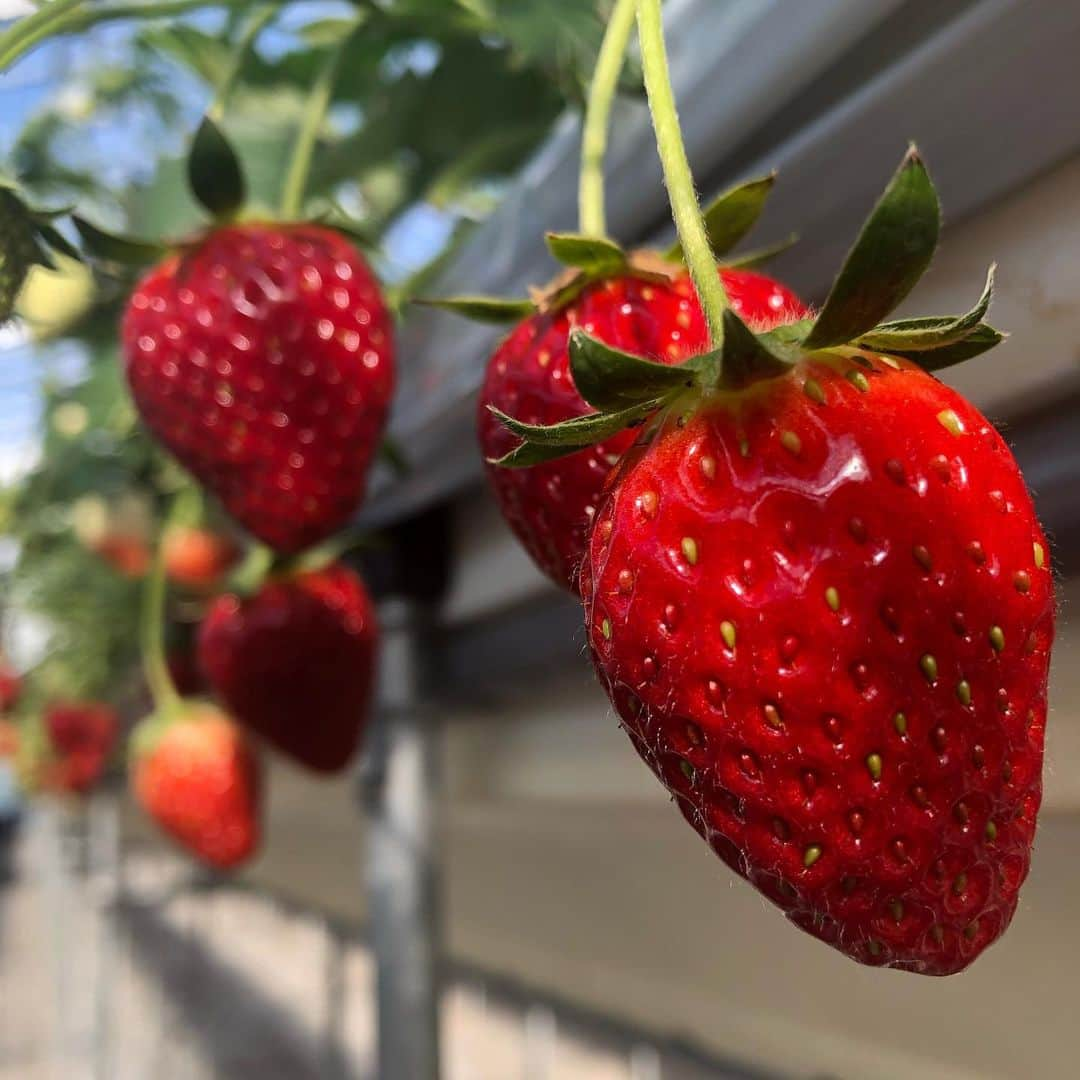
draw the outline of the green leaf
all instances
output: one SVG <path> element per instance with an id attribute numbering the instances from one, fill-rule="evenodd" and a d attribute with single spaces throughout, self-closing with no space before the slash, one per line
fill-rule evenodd
<path id="1" fill-rule="evenodd" d="M 39 224 L 37 228 L 38 235 L 49 247 L 63 255 L 78 261 L 82 261 L 82 253 L 54 226 L 50 224 Z"/>
<path id="2" fill-rule="evenodd" d="M 561 448 L 567 453 L 598 443 L 628 428 L 639 425 L 650 415 L 671 402 L 677 394 L 669 394 L 613 412 L 589 414 L 549 426 L 528 424 L 518 421 L 492 406 L 487 407 L 511 432 L 533 447 L 548 450 Z M 513 463 L 520 465 L 522 458 L 529 455 L 523 453 L 514 458 Z M 512 457 L 513 453 L 493 463 L 502 464 Z M 562 455 L 548 455 L 545 460 Z"/>
<path id="3" fill-rule="evenodd" d="M 927 371 L 939 371 L 967 360 L 989 350 L 1001 342 L 1006 336 L 988 324 L 980 323 L 961 340 L 935 348 L 906 351 L 893 349 L 887 350 L 893 355 L 901 356 L 914 362 Z"/>
<path id="4" fill-rule="evenodd" d="M 139 40 L 151 48 L 168 56 L 193 71 L 204 81 L 212 87 L 218 87 L 227 76 L 232 60 L 230 45 L 219 35 L 209 35 L 188 24 L 175 21 L 166 26 L 155 26 L 144 28 L 140 31 Z"/>
<path id="5" fill-rule="evenodd" d="M 798 233 L 791 233 L 785 238 L 773 244 L 758 248 L 733 257 L 724 258 L 722 261 L 725 268 L 738 268 L 751 269 L 761 266 L 798 243 L 799 237 Z"/>
<path id="6" fill-rule="evenodd" d="M 143 240 L 125 237 L 107 232 L 74 214 L 72 221 L 81 237 L 86 251 L 92 256 L 103 261 L 137 267 L 148 265 L 160 259 L 169 250 L 166 246 Z"/>
<path id="7" fill-rule="evenodd" d="M 785 375 L 792 365 L 770 349 L 767 337 L 756 334 L 728 307 L 723 314 L 722 381 L 724 386 L 731 389 L 738 389 L 760 379 Z M 773 341 L 779 344 L 783 339 L 775 335 Z"/>
<path id="8" fill-rule="evenodd" d="M 204 116 L 193 141 L 188 159 L 188 179 L 191 190 L 196 199 L 216 218 L 229 218 L 244 205 L 246 195 L 246 186 L 239 159 L 222 131 L 209 116 Z"/>
<path id="9" fill-rule="evenodd" d="M 439 308 L 478 322 L 496 324 L 513 324 L 536 312 L 533 301 L 525 299 L 512 299 L 482 296 L 460 296 L 447 298 L 418 298 L 410 301 L 418 305 Z"/>
<path id="10" fill-rule="evenodd" d="M 591 273 L 605 273 L 617 271 L 625 265 L 627 256 L 621 247 L 612 241 L 602 238 L 584 236 L 579 234 L 547 232 L 545 239 L 553 257 L 563 265 L 584 270 Z"/>
<path id="11" fill-rule="evenodd" d="M 751 180 L 732 188 L 719 196 L 704 209 L 704 219 L 711 249 L 717 258 L 725 254 L 747 234 L 759 218 L 775 180 L 774 174 Z M 681 243 L 677 241 L 664 253 L 668 259 L 681 261 L 683 257 Z"/>
<path id="12" fill-rule="evenodd" d="M 11 316 L 16 298 L 32 265 L 43 263 L 47 257 L 42 250 L 37 238 L 39 227 L 34 221 L 29 210 L 23 201 L 9 185 L 5 184 L 0 187 L 0 325 Z"/>
<path id="13" fill-rule="evenodd" d="M 522 441 L 515 449 L 498 459 L 493 459 L 490 463 L 503 468 L 526 468 L 568 456 L 588 448 L 589 444 L 578 446 L 545 446 L 527 441 Z"/>
<path id="14" fill-rule="evenodd" d="M 617 411 L 659 398 L 680 388 L 693 386 L 698 374 L 692 367 L 681 365 L 665 365 L 611 347 L 580 329 L 575 329 L 571 335 L 569 345 L 570 366 L 576 388 L 583 398 L 595 408 L 608 412 Z"/>
<path id="15" fill-rule="evenodd" d="M 809 348 L 822 348 L 849 342 L 871 331 L 903 300 L 927 268 L 936 247 L 940 223 L 940 210 L 936 192 L 916 149 L 912 146 L 864 225 L 843 266 L 805 344 Z"/>
<path id="16" fill-rule="evenodd" d="M 993 296 L 995 265 L 991 264 L 988 271 L 984 289 L 975 306 L 968 312 L 960 316 L 944 317 L 921 317 L 881 324 L 868 334 L 863 335 L 857 342 L 860 346 L 885 352 L 926 350 L 935 349 L 961 341 L 980 323 L 988 310 Z"/>

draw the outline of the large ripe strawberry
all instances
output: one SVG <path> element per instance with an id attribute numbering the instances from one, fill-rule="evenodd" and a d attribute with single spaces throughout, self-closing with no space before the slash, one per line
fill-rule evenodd
<path id="1" fill-rule="evenodd" d="M 335 772 L 346 766 L 357 748 L 367 718 L 372 687 L 377 631 L 374 610 L 360 577 L 342 564 L 333 564 L 325 568 L 270 579 L 252 596 L 225 595 L 215 600 L 201 625 L 198 644 L 199 663 L 230 713 L 300 763 L 320 772 Z"/>
<path id="2" fill-rule="evenodd" d="M 796 924 L 861 962 L 932 974 L 958 972 L 1006 929 L 1027 871 L 1040 796 L 1047 676 L 1054 610 L 1048 549 L 1016 463 L 998 434 L 974 407 L 907 358 L 932 369 L 974 355 L 1001 339 L 982 319 L 991 288 L 967 316 L 875 324 L 910 288 L 931 257 L 938 230 L 937 201 L 920 161 L 911 154 L 872 215 L 819 316 L 760 336 L 726 312 L 722 348 L 688 361 L 680 374 L 579 341 L 578 384 L 602 414 L 590 422 L 595 436 L 652 417 L 615 471 L 596 519 L 581 583 L 589 640 L 597 671 L 635 746 L 715 852 L 783 909 Z M 510 422 L 527 441 L 519 461 L 562 435 Z"/>
<path id="3" fill-rule="evenodd" d="M 259 847 L 261 783 L 258 761 L 242 729 L 211 705 L 184 704 L 182 711 L 165 719 L 150 717 L 137 728 L 132 737 L 131 785 L 139 805 L 176 841 L 203 862 L 222 869 L 235 867 L 249 859 Z"/>
<path id="4" fill-rule="evenodd" d="M 608 473 L 633 438 L 626 432 L 570 456 L 524 471 L 511 471 L 491 464 L 511 451 L 517 441 L 493 415 L 489 406 L 531 423 L 554 424 L 592 411 L 575 387 L 570 370 L 568 350 L 571 331 L 578 326 L 613 347 L 667 363 L 675 363 L 703 350 L 708 342 L 704 318 L 687 274 L 683 271 L 667 282 L 622 275 L 591 284 L 564 307 L 528 316 L 511 333 L 490 359 L 478 403 L 478 436 L 492 490 L 505 519 L 538 566 L 556 582 L 572 590 L 584 554 L 586 533 Z M 732 269 L 721 273 L 734 309 L 756 328 L 767 329 L 805 314 L 805 306 L 788 288 L 758 272 Z"/>
<path id="5" fill-rule="evenodd" d="M 367 474 L 383 430 L 395 381 L 391 321 L 376 281 L 362 256 L 335 231 L 312 225 L 246 224 L 214 228 L 191 245 L 169 256 L 141 280 L 130 300 L 123 321 L 122 337 L 128 378 L 137 406 L 149 428 L 252 534 L 280 552 L 296 552 L 332 534 L 349 520 L 364 495 Z"/>

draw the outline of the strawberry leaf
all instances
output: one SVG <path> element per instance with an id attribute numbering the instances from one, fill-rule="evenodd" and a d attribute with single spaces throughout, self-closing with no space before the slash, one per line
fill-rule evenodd
<path id="1" fill-rule="evenodd" d="M 964 340 L 981 321 L 988 311 L 993 296 L 995 267 L 992 263 L 988 271 L 985 287 L 975 306 L 963 315 L 951 317 L 921 317 L 881 324 L 868 334 L 863 335 L 857 342 L 860 346 L 886 352 L 902 351 L 906 352 L 937 349 Z"/>
<path id="2" fill-rule="evenodd" d="M 77 261 L 82 261 L 82 254 L 56 227 L 50 224 L 39 224 L 37 228 L 38 235 L 48 247 L 65 256 Z"/>
<path id="3" fill-rule="evenodd" d="M 410 301 L 419 305 L 433 307 L 448 311 L 477 322 L 497 324 L 512 324 L 534 313 L 536 308 L 533 302 L 527 299 L 515 299 L 481 296 L 459 296 L 444 298 L 418 298 Z"/>
<path id="4" fill-rule="evenodd" d="M 510 432 L 522 439 L 524 443 L 508 454 L 491 463 L 506 467 L 525 467 L 569 454 L 602 441 L 628 428 L 640 425 L 653 413 L 667 405 L 677 396 L 677 391 L 613 412 L 592 413 L 549 426 L 528 424 L 518 421 L 490 405 L 489 409 Z"/>
<path id="5" fill-rule="evenodd" d="M 786 374 L 790 369 L 790 363 L 778 356 L 770 347 L 770 343 L 764 335 L 757 335 L 728 307 L 723 314 L 723 336 L 721 377 L 723 385 L 730 389 L 740 388 L 760 379 Z M 782 344 L 783 338 L 774 337 L 773 342 L 778 346 Z"/>
<path id="6" fill-rule="evenodd" d="M 216 218 L 228 218 L 241 208 L 246 199 L 246 185 L 238 157 L 222 131 L 208 115 L 203 118 L 194 138 L 188 158 L 188 179 L 191 190 L 197 201 Z"/>
<path id="7" fill-rule="evenodd" d="M 909 359 L 927 371 L 939 371 L 969 359 L 991 349 L 1002 341 L 1006 336 L 988 324 L 980 323 L 961 340 L 933 348 L 906 351 L 897 349 L 888 349 L 889 353 Z"/>
<path id="8" fill-rule="evenodd" d="M 723 259 L 724 268 L 737 268 L 752 269 L 764 264 L 793 246 L 798 242 L 799 237 L 798 233 L 791 233 L 785 238 L 773 244 L 754 249 L 737 256 Z"/>
<path id="9" fill-rule="evenodd" d="M 936 192 L 916 149 L 912 146 L 867 220 L 838 275 L 805 343 L 807 348 L 816 349 L 846 343 L 872 331 L 900 303 L 926 270 L 936 246 L 940 224 L 940 210 Z"/>
<path id="10" fill-rule="evenodd" d="M 692 386 L 697 381 L 697 372 L 688 365 L 668 365 L 652 361 L 609 346 L 579 328 L 572 332 L 569 344 L 570 367 L 577 390 L 588 403 L 600 410 L 613 412 L 658 398 L 679 389 Z"/>
<path id="11" fill-rule="evenodd" d="M 732 249 L 750 230 L 759 218 L 775 180 L 775 172 L 767 176 L 748 181 L 723 193 L 704 209 L 705 226 L 712 252 L 718 258 Z M 665 253 L 666 258 L 673 261 L 680 261 L 684 258 L 681 243 L 677 240 Z"/>
<path id="12" fill-rule="evenodd" d="M 90 255 L 103 261 L 125 266 L 140 267 L 154 262 L 163 256 L 168 250 L 165 246 L 148 241 L 126 237 L 107 232 L 78 216 L 73 216 L 72 221 L 80 235 L 86 250 Z"/>
<path id="13" fill-rule="evenodd" d="M 42 264 L 52 267 L 52 262 L 39 240 L 40 226 L 35 221 L 30 210 L 13 186 L 4 181 L 0 186 L 0 325 L 10 318 L 18 294 L 32 266 Z"/>
<path id="14" fill-rule="evenodd" d="M 545 238 L 552 256 L 559 262 L 566 266 L 587 271 L 591 274 L 605 274 L 617 272 L 626 264 L 627 255 L 619 245 L 608 239 L 577 234 L 548 232 Z"/>

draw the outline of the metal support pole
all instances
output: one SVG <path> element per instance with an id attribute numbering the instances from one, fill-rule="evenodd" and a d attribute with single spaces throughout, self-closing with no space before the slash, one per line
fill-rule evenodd
<path id="1" fill-rule="evenodd" d="M 433 823 L 437 766 L 437 740 L 431 714 L 422 707 L 423 665 L 422 605 L 394 597 L 380 605 L 381 643 L 379 696 L 360 779 L 368 821 L 368 885 L 370 922 L 377 983 L 378 1076 L 383 1080 L 437 1080 L 439 1073 L 438 1005 L 439 1001 L 439 926 L 436 848 Z"/>

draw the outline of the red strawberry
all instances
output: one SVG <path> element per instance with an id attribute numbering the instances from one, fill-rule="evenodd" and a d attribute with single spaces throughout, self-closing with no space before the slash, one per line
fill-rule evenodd
<path id="1" fill-rule="evenodd" d="M 181 714 L 164 721 L 152 717 L 142 723 L 133 736 L 132 788 L 137 801 L 161 828 L 201 861 L 223 869 L 237 866 L 254 855 L 260 840 L 259 812 L 261 789 L 259 763 L 242 729 L 210 705 L 185 705 Z"/>
<path id="2" fill-rule="evenodd" d="M 54 703 L 45 710 L 42 718 L 50 747 L 43 764 L 41 785 L 44 789 L 63 793 L 86 794 L 99 782 L 105 771 L 119 735 L 119 720 L 114 710 L 106 704 L 91 703 Z"/>
<path id="3" fill-rule="evenodd" d="M 0 713 L 8 712 L 14 707 L 18 700 L 22 687 L 22 681 L 19 675 L 7 662 L 4 658 L 0 656 Z"/>
<path id="4" fill-rule="evenodd" d="M 479 445 L 489 463 L 512 451 L 518 440 L 490 413 L 489 405 L 527 423 L 552 424 L 592 412 L 575 388 L 569 367 L 568 345 L 571 329 L 579 326 L 612 347 L 673 364 L 704 350 L 708 341 L 704 319 L 688 276 L 682 271 L 669 285 L 631 276 L 613 277 L 587 287 L 569 304 L 552 313 L 531 315 L 518 325 L 491 358 L 479 399 L 478 420 Z M 633 436 L 625 432 L 571 456 L 519 472 L 488 464 L 487 474 L 503 516 L 539 567 L 556 582 L 572 590 L 584 555 L 586 532 L 605 480 L 618 456 L 629 446 Z M 766 329 L 805 315 L 805 306 L 789 289 L 764 275 L 746 270 L 723 270 L 722 275 L 733 309 L 754 327 Z"/>
<path id="5" fill-rule="evenodd" d="M 235 562 L 239 553 L 237 546 L 226 537 L 209 529 L 186 526 L 174 526 L 167 531 L 163 539 L 163 555 L 166 574 L 171 581 L 189 588 L 199 590 L 212 588 L 225 575 Z"/>
<path id="6" fill-rule="evenodd" d="M 19 745 L 19 730 L 15 723 L 8 720 L 0 719 L 0 759 L 17 757 Z"/>
<path id="7" fill-rule="evenodd" d="M 973 406 L 909 362 L 864 354 L 812 356 L 784 375 L 705 402 L 683 426 L 673 423 L 625 457 L 596 521 L 582 584 L 588 631 L 598 673 L 636 747 L 716 853 L 784 909 L 794 922 L 857 960 L 938 975 L 960 970 L 1005 931 L 1027 870 L 1040 795 L 1048 661 L 1053 629 L 1053 597 L 1046 542 L 1015 462 L 1001 438 Z"/>
<path id="8" fill-rule="evenodd" d="M 60 757 L 84 754 L 99 755 L 104 759 L 113 751 L 119 732 L 119 721 L 116 713 L 109 705 L 92 703 L 54 703 L 45 710 L 43 718 L 46 730 L 54 752 Z"/>
<path id="9" fill-rule="evenodd" d="M 93 546 L 93 550 L 122 576 L 133 579 L 139 579 L 145 576 L 152 562 L 152 553 L 144 538 L 116 533 L 105 536 Z"/>
<path id="10" fill-rule="evenodd" d="M 255 595 L 243 599 L 231 594 L 215 599 L 200 629 L 198 652 L 201 665 L 224 704 L 234 716 L 300 763 L 324 773 L 343 769 L 356 750 L 367 717 L 372 685 L 377 631 L 373 607 L 361 579 L 344 565 L 334 564 L 323 569 L 270 579 Z"/>
<path id="11" fill-rule="evenodd" d="M 635 746 L 715 852 L 785 911 L 794 923 L 858 961 L 936 975 L 960 971 L 1007 928 L 1026 874 L 1040 797 L 1048 667 L 1055 612 L 1047 547 L 1018 468 L 1001 438 L 974 407 L 926 373 L 975 356 L 1003 338 L 983 320 L 993 296 L 993 270 L 976 305 L 964 315 L 881 321 L 903 300 L 933 258 L 941 218 L 936 193 L 916 150 L 911 148 L 853 245 L 819 314 L 759 335 L 710 295 L 714 347 L 670 367 L 614 350 L 577 329 L 570 354 L 574 378 L 597 414 L 548 428 L 501 417 L 522 442 L 504 464 L 524 468 L 638 425 L 642 433 L 613 472 L 597 513 L 580 582 L 594 665 Z"/>
<path id="12" fill-rule="evenodd" d="M 336 232 L 310 225 L 247 224 L 214 229 L 191 247 L 166 259 L 142 280 L 130 300 L 122 327 L 128 379 L 138 408 L 150 429 L 250 532 L 280 552 L 296 552 L 341 529 L 357 508 L 385 421 L 394 383 L 391 321 L 375 279 L 361 256 Z"/>

